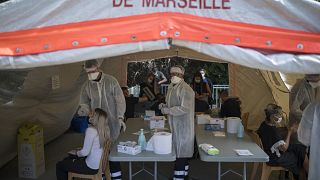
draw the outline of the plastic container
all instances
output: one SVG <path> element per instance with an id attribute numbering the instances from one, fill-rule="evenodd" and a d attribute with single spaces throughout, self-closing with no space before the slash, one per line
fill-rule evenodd
<path id="1" fill-rule="evenodd" d="M 241 122 L 240 121 L 238 128 L 237 137 L 239 138 L 243 138 L 244 136 L 244 128 Z"/>
<path id="2" fill-rule="evenodd" d="M 146 150 L 146 139 L 144 134 L 144 130 L 142 129 L 140 129 L 140 132 L 138 140 L 138 145 L 141 146 L 141 150 Z"/>
<path id="3" fill-rule="evenodd" d="M 241 119 L 237 117 L 228 117 L 227 120 L 227 132 L 229 133 L 233 133 L 233 134 L 237 133 L 238 127 L 241 122 Z"/>
<path id="4" fill-rule="evenodd" d="M 220 153 L 220 151 L 216 148 L 210 144 L 200 144 L 199 147 L 205 152 L 209 155 L 215 155 Z"/>
<path id="5" fill-rule="evenodd" d="M 88 116 L 76 116 L 72 119 L 71 124 L 71 128 L 75 131 L 81 133 L 85 133 L 85 132 L 88 127 L 88 118 L 89 120 Z"/>

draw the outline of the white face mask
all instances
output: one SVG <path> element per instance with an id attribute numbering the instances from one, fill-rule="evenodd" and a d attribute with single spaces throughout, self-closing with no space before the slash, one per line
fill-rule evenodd
<path id="1" fill-rule="evenodd" d="M 310 84 L 312 88 L 316 88 L 320 86 L 320 80 L 316 82 L 309 82 L 309 84 Z"/>
<path id="2" fill-rule="evenodd" d="M 280 123 L 282 121 L 282 117 L 277 117 L 279 118 L 275 121 L 278 123 Z"/>
<path id="3" fill-rule="evenodd" d="M 200 83 L 201 82 L 200 79 L 195 79 L 195 80 L 196 83 Z"/>
<path id="4" fill-rule="evenodd" d="M 175 84 L 179 83 L 182 79 L 181 78 L 176 76 L 172 76 L 171 79 L 171 83 Z"/>
<path id="5" fill-rule="evenodd" d="M 152 83 L 153 80 L 149 79 L 148 78 L 148 82 L 151 83 Z"/>
<path id="6" fill-rule="evenodd" d="M 278 115 L 276 115 L 274 116 L 274 120 L 276 123 L 280 123 L 282 120 L 282 116 Z"/>
<path id="7" fill-rule="evenodd" d="M 88 73 L 88 79 L 92 81 L 97 79 L 100 73 L 101 72 L 94 72 L 92 73 Z"/>

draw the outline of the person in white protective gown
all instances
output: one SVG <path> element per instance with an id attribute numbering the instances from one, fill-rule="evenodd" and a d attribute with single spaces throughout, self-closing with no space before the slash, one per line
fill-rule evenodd
<path id="1" fill-rule="evenodd" d="M 113 76 L 105 74 L 99 69 L 99 62 L 96 60 L 89 60 L 85 62 L 84 67 L 88 75 L 89 81 L 86 82 L 83 87 L 80 99 L 80 107 L 78 113 L 85 114 L 90 114 L 95 108 L 100 108 L 107 112 L 109 121 L 110 136 L 113 143 L 116 141 L 120 133 L 120 129 L 122 125 L 124 132 L 126 127 L 124 121 L 124 115 L 126 108 L 126 104 L 125 99 L 120 86 L 117 80 Z M 121 168 L 119 162 L 110 162 L 111 179 L 121 179 Z"/>
<path id="2" fill-rule="evenodd" d="M 315 101 L 320 101 L 320 74 L 307 74 L 304 79 L 300 80 L 295 84 L 291 90 L 289 98 L 289 110 L 290 108 L 289 117 L 289 123 L 290 125 L 296 122 L 299 123 L 301 119 L 303 110 L 312 102 Z M 292 143 L 300 143 L 297 137 L 297 133 L 294 133 L 291 139 Z"/>
<path id="3" fill-rule="evenodd" d="M 185 82 L 183 78 L 184 74 L 184 68 L 180 66 L 175 66 L 170 69 L 171 83 L 168 88 L 166 99 L 166 104 L 160 104 L 158 109 L 161 109 L 162 114 L 167 114 L 173 139 L 173 145 L 175 149 L 177 158 L 175 162 L 174 173 L 173 179 L 178 180 L 182 180 L 188 176 L 188 168 L 189 170 L 188 158 L 192 157 L 194 148 L 194 102 L 195 96 L 194 92 L 190 86 Z"/>
<path id="4" fill-rule="evenodd" d="M 298 129 L 298 138 L 301 143 L 305 145 L 310 147 L 309 168 L 308 179 L 311 180 L 315 180 L 319 179 L 320 175 L 320 139 L 319 141 L 320 135 L 320 101 L 316 101 L 318 102 L 313 102 L 307 106 L 303 112 L 302 118 Z"/>

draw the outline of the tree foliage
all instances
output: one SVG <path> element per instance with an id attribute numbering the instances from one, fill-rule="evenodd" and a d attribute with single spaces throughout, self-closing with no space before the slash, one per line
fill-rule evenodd
<path id="1" fill-rule="evenodd" d="M 207 77 L 209 77 L 213 82 L 213 84 L 228 84 L 228 65 L 225 63 L 218 63 L 208 62 L 197 60 L 180 57 L 170 57 L 166 58 L 155 59 L 147 61 L 141 62 L 130 62 L 128 65 L 128 80 L 127 85 L 130 87 L 140 84 L 145 80 L 148 74 L 152 72 L 152 67 L 157 67 L 168 79 L 170 78 L 169 73 L 170 67 L 177 65 L 182 65 L 185 69 L 185 81 L 190 84 L 195 73 L 201 69 L 205 69 L 207 73 Z"/>

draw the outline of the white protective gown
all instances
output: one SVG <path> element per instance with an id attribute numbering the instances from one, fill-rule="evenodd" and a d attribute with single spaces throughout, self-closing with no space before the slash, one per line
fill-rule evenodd
<path id="1" fill-rule="evenodd" d="M 290 122 L 294 122 L 295 121 L 300 122 L 302 115 L 303 110 L 305 109 L 307 105 L 314 101 L 320 101 L 320 87 L 314 88 L 312 88 L 310 84 L 304 79 L 302 79 L 295 84 L 291 90 L 289 101 L 290 115 Z"/>
<path id="2" fill-rule="evenodd" d="M 320 175 L 320 160 L 319 162 L 320 156 L 320 109 L 320 101 L 316 101 L 318 102 L 314 102 L 307 106 L 303 113 L 301 121 L 299 125 L 298 132 L 298 138 L 301 143 L 307 146 L 310 146 L 309 169 L 308 180 L 315 180 L 319 179 Z"/>
<path id="3" fill-rule="evenodd" d="M 107 117 L 109 121 L 110 135 L 113 142 L 117 141 L 120 131 L 120 125 L 119 118 L 123 118 L 125 113 L 126 107 L 125 99 L 120 86 L 117 80 L 112 76 L 103 73 L 99 82 L 93 81 L 87 81 L 84 85 L 81 95 L 80 100 L 80 106 L 85 104 L 89 106 L 91 112 L 96 108 L 100 108 L 107 112 Z"/>
<path id="4" fill-rule="evenodd" d="M 194 92 L 190 86 L 182 80 L 181 82 L 175 85 L 171 84 L 169 85 L 166 100 L 169 110 L 168 118 L 173 139 L 173 145 L 177 154 L 177 158 L 185 158 L 193 156 L 194 146 L 194 104 L 195 96 Z"/>

